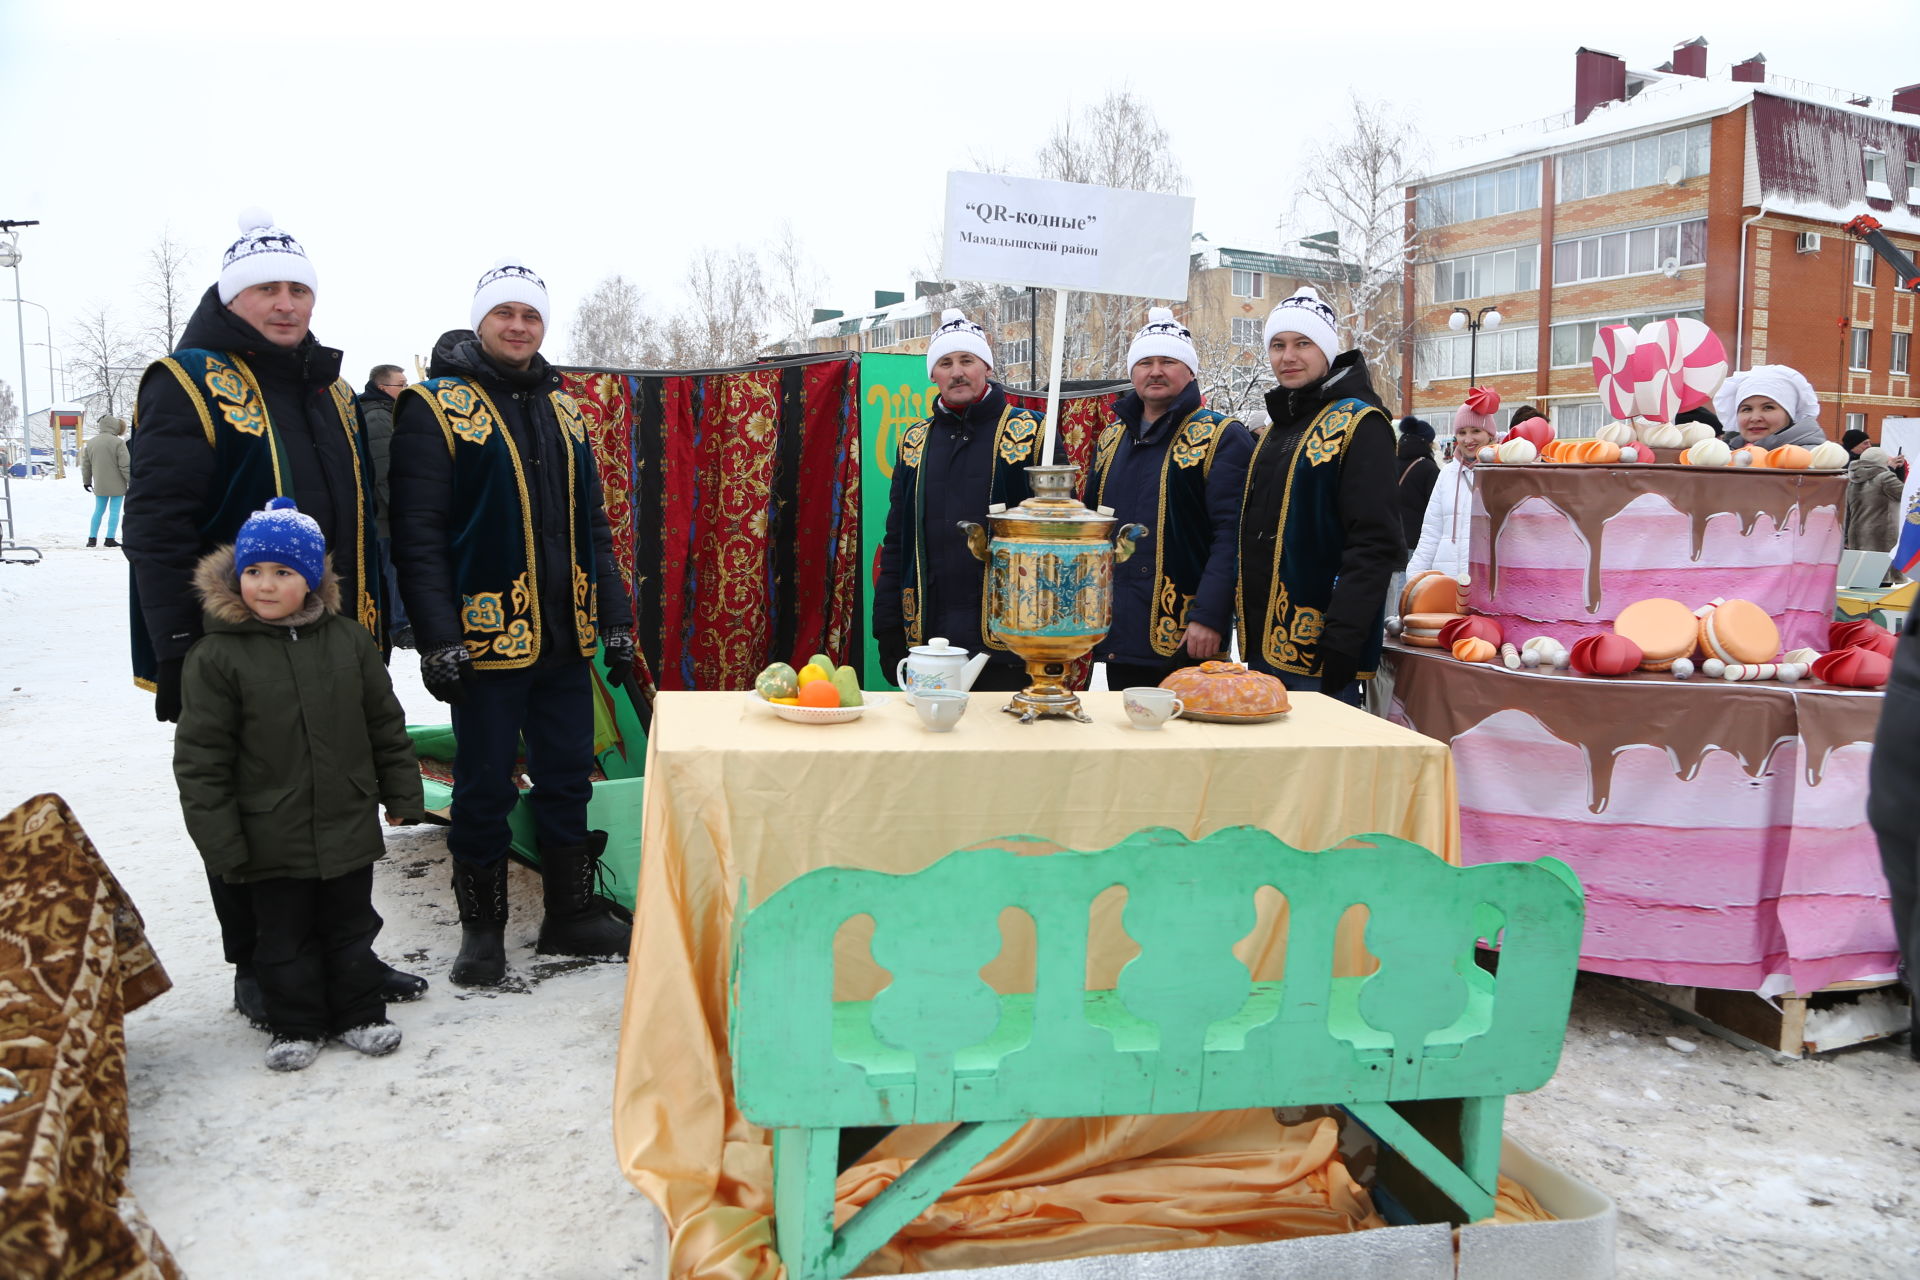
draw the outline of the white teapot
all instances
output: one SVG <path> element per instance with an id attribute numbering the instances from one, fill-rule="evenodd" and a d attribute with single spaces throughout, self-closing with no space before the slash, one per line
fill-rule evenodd
<path id="1" fill-rule="evenodd" d="M 897 663 L 895 684 L 910 695 L 932 689 L 968 690 L 988 660 L 988 654 L 984 651 L 968 659 L 968 650 L 950 644 L 945 637 L 933 637 L 925 644 L 911 647 L 908 656 Z"/>

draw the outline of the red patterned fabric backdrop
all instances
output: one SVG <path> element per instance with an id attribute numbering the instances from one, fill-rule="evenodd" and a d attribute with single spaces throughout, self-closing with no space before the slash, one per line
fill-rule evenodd
<path id="1" fill-rule="evenodd" d="M 620 564 L 633 596 L 641 655 L 657 687 L 665 689 L 746 689 L 757 672 L 773 660 L 801 662 L 817 651 L 846 662 L 860 634 L 858 357 L 827 357 L 696 373 L 565 372 L 566 386 L 589 421 Z"/>

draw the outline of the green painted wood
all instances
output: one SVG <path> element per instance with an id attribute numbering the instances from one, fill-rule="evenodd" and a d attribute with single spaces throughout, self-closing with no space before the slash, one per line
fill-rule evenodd
<path id="1" fill-rule="evenodd" d="M 776 1247 L 795 1280 L 835 1277 L 846 1273 L 829 1271 L 835 1238 L 834 1217 L 838 1128 L 791 1127 L 774 1132 L 774 1184 Z"/>
<path id="2" fill-rule="evenodd" d="M 832 866 L 795 879 L 752 910 L 744 884 L 736 917 L 731 1037 L 736 1101 L 750 1121 L 776 1130 L 944 1122 L 1014 1124 L 1033 1118 L 1169 1113 L 1342 1102 L 1380 1118 L 1411 1145 L 1402 1152 L 1470 1211 L 1491 1198 L 1504 1096 L 1544 1085 L 1558 1062 L 1577 961 L 1584 909 L 1577 878 L 1555 859 L 1459 868 L 1404 840 L 1371 834 L 1326 851 L 1298 851 L 1259 829 L 1240 827 L 1194 841 L 1165 828 L 1139 832 L 1109 850 L 1052 852 L 1016 847 L 961 850 L 909 876 Z M 1085 987 L 1092 904 L 1116 884 L 1127 891 L 1121 926 L 1140 948 L 1109 991 Z M 1257 891 L 1276 888 L 1290 905 L 1285 981 L 1257 984 L 1231 950 L 1255 925 Z M 861 914 L 874 919 L 872 957 L 892 978 L 871 1002 L 834 1002 L 833 944 L 842 923 Z M 999 915 L 1010 907 L 1032 918 L 1036 943 L 1033 991 L 999 993 L 979 976 L 1001 949 Z M 1427 1098 L 1465 1098 L 1462 1164 L 1450 1162 L 1384 1104 Z M 1335 932 L 1352 905 L 1368 907 L 1367 943 L 1381 967 L 1366 977 L 1333 977 Z M 1498 975 L 1474 963 L 1476 939 L 1500 942 Z"/>
<path id="3" fill-rule="evenodd" d="M 1384 1143 L 1394 1148 L 1461 1208 L 1468 1223 L 1491 1217 L 1494 1207 L 1493 1191 L 1481 1186 L 1387 1103 L 1352 1103 L 1347 1109 Z"/>
<path id="4" fill-rule="evenodd" d="M 849 1273 L 1022 1127 L 1021 1120 L 964 1124 L 952 1130 L 853 1217 L 837 1233 L 823 1280 L 835 1280 Z M 813 1280 L 813 1273 L 801 1273 L 792 1280 Z"/>

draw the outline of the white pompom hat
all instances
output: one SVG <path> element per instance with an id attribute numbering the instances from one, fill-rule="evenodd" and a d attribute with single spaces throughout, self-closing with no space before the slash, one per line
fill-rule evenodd
<path id="1" fill-rule="evenodd" d="M 480 322 L 494 307 L 507 302 L 518 302 L 533 307 L 539 314 L 544 324 L 551 325 L 549 299 L 544 281 L 516 257 L 508 256 L 497 260 L 494 266 L 482 275 L 477 282 L 470 314 L 470 327 L 477 331 Z"/>
<path id="2" fill-rule="evenodd" d="M 1264 327 L 1262 342 L 1266 348 L 1278 332 L 1297 332 L 1307 337 L 1323 352 L 1330 366 L 1340 353 L 1334 311 L 1321 297 L 1314 287 L 1304 284 L 1291 296 L 1281 301 L 1272 311 Z"/>
<path id="3" fill-rule="evenodd" d="M 218 284 L 218 295 L 223 306 L 228 304 L 240 293 L 251 286 L 277 281 L 298 282 L 317 292 L 317 278 L 306 252 L 290 234 L 275 225 L 270 213 L 256 207 L 242 212 L 238 219 L 241 235 L 224 253 Z"/>
<path id="4" fill-rule="evenodd" d="M 952 352 L 965 351 L 975 355 L 992 369 L 994 361 L 984 328 L 968 320 L 959 309 L 949 308 L 942 312 L 941 323 L 930 343 L 927 354 L 928 377 L 933 377 L 934 364 L 943 356 Z"/>
<path id="5" fill-rule="evenodd" d="M 1165 356 L 1179 360 L 1187 366 L 1195 377 L 1199 376 L 1198 359 L 1190 331 L 1176 320 L 1171 310 L 1165 307 L 1154 307 L 1149 310 L 1147 324 L 1135 335 L 1127 354 L 1127 367 L 1129 371 L 1142 359 L 1151 356 Z"/>

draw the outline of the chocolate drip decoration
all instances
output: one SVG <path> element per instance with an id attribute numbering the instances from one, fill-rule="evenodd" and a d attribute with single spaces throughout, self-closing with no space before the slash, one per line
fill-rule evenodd
<path id="1" fill-rule="evenodd" d="M 1598 816 L 1608 810 L 1615 759 L 1630 747 L 1664 748 L 1680 781 L 1696 777 L 1709 751 L 1732 753 L 1749 777 L 1759 778 L 1779 745 L 1800 738 L 1807 784 L 1819 785 L 1828 757 L 1841 746 L 1873 740 L 1883 698 L 1876 692 L 1821 691 L 1711 682 L 1680 682 L 1662 674 L 1642 673 L 1607 679 L 1463 663 L 1389 641 L 1394 697 L 1416 731 L 1448 743 L 1502 711 L 1516 710 L 1531 717 L 1552 736 L 1583 751 L 1588 774 L 1587 809 Z"/>
<path id="2" fill-rule="evenodd" d="M 1799 534 L 1805 535 L 1807 511 L 1822 505 L 1840 510 L 1847 484 L 1843 474 L 1770 469 L 1701 468 L 1678 465 L 1505 464 L 1479 467 L 1474 489 L 1475 513 L 1487 516 L 1488 598 L 1497 599 L 1499 580 L 1498 543 L 1507 518 L 1527 499 L 1538 498 L 1564 517 L 1588 551 L 1584 593 L 1588 613 L 1597 613 L 1600 601 L 1604 525 L 1642 494 L 1657 494 L 1691 521 L 1691 560 L 1700 559 L 1708 519 L 1720 513 L 1738 516 L 1743 536 L 1750 535 L 1761 515 L 1769 516 L 1778 530 L 1797 512 Z"/>

